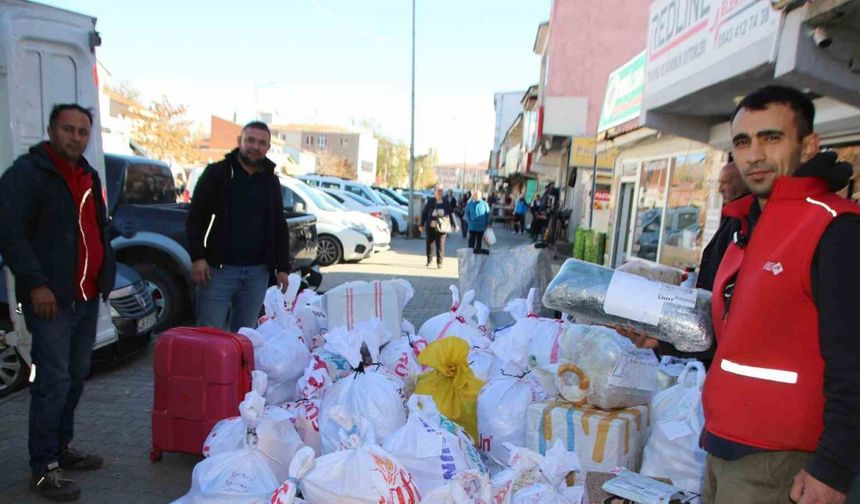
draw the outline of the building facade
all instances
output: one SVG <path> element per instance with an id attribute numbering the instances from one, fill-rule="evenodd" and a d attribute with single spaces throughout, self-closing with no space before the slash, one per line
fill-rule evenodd
<path id="1" fill-rule="evenodd" d="M 290 145 L 299 145 L 301 149 L 315 154 L 319 160 L 329 155 L 347 160 L 355 172 L 358 181 L 368 184 L 374 184 L 376 179 L 376 170 L 378 142 L 371 132 L 355 128 L 348 128 L 324 125 L 292 124 L 288 125 L 270 125 L 274 137 L 278 138 Z"/>

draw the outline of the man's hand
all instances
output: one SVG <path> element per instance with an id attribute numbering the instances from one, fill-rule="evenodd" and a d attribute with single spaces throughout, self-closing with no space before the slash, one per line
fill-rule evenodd
<path id="1" fill-rule="evenodd" d="M 205 286 L 211 279 L 211 274 L 209 265 L 206 259 L 200 259 L 192 262 L 192 278 L 193 282 Z"/>
<path id="2" fill-rule="evenodd" d="M 790 493 L 790 499 L 797 504 L 842 504 L 846 502 L 846 495 L 832 488 L 811 476 L 807 471 L 802 468 L 794 478 L 792 487 Z"/>
<path id="3" fill-rule="evenodd" d="M 56 318 L 58 311 L 58 305 L 55 296 L 49 287 L 45 286 L 41 286 L 35 288 L 30 291 L 30 299 L 35 315 L 40 318 L 52 320 Z"/>
<path id="4" fill-rule="evenodd" d="M 277 279 L 277 283 L 280 288 L 282 293 L 285 293 L 288 288 L 289 284 L 289 273 L 280 271 L 278 271 L 276 275 Z"/>
<path id="5" fill-rule="evenodd" d="M 659 342 L 657 339 L 653 338 L 629 328 L 620 326 L 612 326 L 611 328 L 613 329 L 621 335 L 626 337 L 634 343 L 636 347 L 641 348 L 654 349 L 658 347 Z"/>

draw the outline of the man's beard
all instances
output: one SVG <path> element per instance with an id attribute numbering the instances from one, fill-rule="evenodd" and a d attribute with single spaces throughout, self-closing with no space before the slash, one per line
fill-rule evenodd
<path id="1" fill-rule="evenodd" d="M 264 158 L 260 158 L 259 160 L 253 160 L 246 156 L 240 151 L 239 153 L 239 157 L 242 163 L 249 166 L 257 167 L 261 165 Z"/>

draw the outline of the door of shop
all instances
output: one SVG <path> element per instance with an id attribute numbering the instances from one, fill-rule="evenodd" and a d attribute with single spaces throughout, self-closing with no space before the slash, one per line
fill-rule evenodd
<path id="1" fill-rule="evenodd" d="M 631 223 L 633 207 L 633 198 L 635 182 L 630 182 L 626 183 L 622 183 L 619 193 L 620 199 L 618 205 L 619 210 L 618 215 L 618 221 L 614 229 L 616 234 L 613 240 L 614 245 L 615 244 L 611 267 L 614 268 L 623 264 L 625 260 L 632 231 Z"/>

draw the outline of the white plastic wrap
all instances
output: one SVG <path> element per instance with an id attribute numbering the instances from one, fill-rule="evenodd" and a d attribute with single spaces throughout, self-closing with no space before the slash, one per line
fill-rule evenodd
<path id="1" fill-rule="evenodd" d="M 457 251 L 459 274 L 459 284 L 461 293 L 473 289 L 476 293 L 475 299 L 487 305 L 490 310 L 490 319 L 492 327 L 503 327 L 512 323 L 511 316 L 504 309 L 509 300 L 526 297 L 530 288 L 536 288 L 539 294 L 543 293 L 552 278 L 551 256 L 547 249 L 537 249 L 531 243 L 515 247 L 499 249 L 488 255 L 476 255 L 469 249 L 461 249 Z"/>
<path id="2" fill-rule="evenodd" d="M 585 493 L 585 475 L 575 452 L 567 451 L 562 443 L 556 442 L 541 459 L 539 465 L 539 470 L 523 476 L 520 482 L 522 486 L 511 494 L 510 504 L 581 504 Z"/>
<path id="3" fill-rule="evenodd" d="M 688 363 L 694 362 L 698 362 L 696 359 L 675 357 L 675 356 L 664 355 L 660 359 L 657 376 L 657 382 L 656 391 L 660 392 L 674 386 L 677 382 L 678 378 L 686 367 Z"/>
<path id="4" fill-rule="evenodd" d="M 295 504 L 297 491 L 300 486 L 303 497 L 310 504 L 377 504 L 381 503 L 418 504 L 422 498 L 409 471 L 396 459 L 375 443 L 372 429 L 365 420 L 359 417 L 354 418 L 339 409 L 334 409 L 332 418 L 340 428 L 338 435 L 344 449 L 315 459 L 312 451 L 308 449 L 301 450 L 296 456 L 290 468 L 290 477 L 271 497 L 271 504 Z"/>
<path id="5" fill-rule="evenodd" d="M 258 449 L 259 440 L 255 429 L 263 422 L 265 401 L 254 391 L 250 391 L 240 406 L 240 418 L 247 432 L 244 447 L 220 453 L 207 458 L 195 465 L 192 475 L 192 484 L 188 493 L 173 503 L 176 504 L 267 504 L 272 494 L 279 485 L 280 481 L 267 454 Z"/>
<path id="6" fill-rule="evenodd" d="M 320 412 L 322 420 L 320 425 L 321 453 L 326 454 L 339 450 L 338 425 L 332 418 L 331 413 L 335 408 L 342 408 L 349 416 L 359 416 L 366 419 L 374 429 L 375 438 L 381 442 L 406 422 L 405 399 L 402 380 L 379 364 L 367 364 L 362 361 L 361 348 L 364 343 L 368 349 L 371 362 L 378 362 L 379 343 L 368 341 L 377 333 L 370 331 L 365 332 L 340 330 L 328 333 L 325 349 L 330 352 L 344 357 L 354 371 L 351 377 L 342 378 L 324 390 L 323 398 L 320 405 Z"/>
<path id="7" fill-rule="evenodd" d="M 603 409 L 621 408 L 649 403 L 655 392 L 658 361 L 652 350 L 636 348 L 630 340 L 605 327 L 569 324 L 562 337 L 563 360 L 567 362 L 557 368 L 555 386 L 561 396 L 573 403 L 587 403 Z"/>
<path id="8" fill-rule="evenodd" d="M 671 344 L 681 351 L 695 352 L 708 350 L 712 346 L 714 336 L 711 309 L 711 293 L 701 289 L 690 289 L 648 280 L 632 274 L 613 270 L 575 259 L 567 259 L 543 296 L 543 304 L 549 308 L 569 313 L 579 323 L 624 327 Z"/>
<path id="9" fill-rule="evenodd" d="M 431 491 L 452 481 L 456 475 L 469 470 L 485 471 L 479 456 L 470 439 L 461 428 L 440 414 L 431 396 L 413 395 L 408 402 L 409 417 L 405 425 L 392 434 L 384 444 L 385 450 L 406 466 L 423 496 Z"/>
<path id="10" fill-rule="evenodd" d="M 699 362 L 692 362 L 687 364 L 680 376 L 677 384 L 658 394 L 653 400 L 651 412 L 654 426 L 644 451 L 642 467 L 640 473 L 645 476 L 669 478 L 675 486 L 700 495 L 704 480 L 707 454 L 699 446 L 699 436 L 704 425 L 704 417 L 701 399 L 701 390 L 705 377 L 704 366 Z"/>
<path id="11" fill-rule="evenodd" d="M 301 335 L 297 330 L 281 330 L 266 338 L 256 330 L 248 328 L 241 328 L 238 333 L 248 338 L 252 343 L 254 350 L 255 369 L 265 372 L 268 378 L 268 385 L 265 396 L 266 401 L 270 404 L 280 404 L 297 399 L 296 385 L 310 359 L 310 353 L 304 343 L 299 339 Z M 279 324 L 279 318 L 265 324 Z"/>

